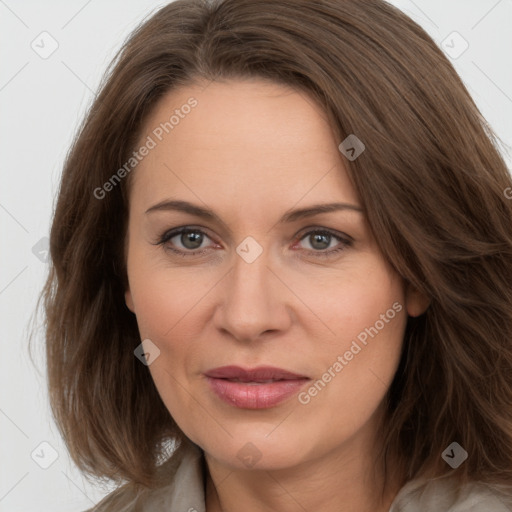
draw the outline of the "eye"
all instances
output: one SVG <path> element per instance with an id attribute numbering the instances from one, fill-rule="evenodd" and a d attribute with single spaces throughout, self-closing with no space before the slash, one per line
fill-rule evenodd
<path id="1" fill-rule="evenodd" d="M 353 240 L 346 235 L 336 234 L 324 228 L 318 229 L 311 230 L 303 234 L 299 241 L 299 244 L 304 241 L 310 245 L 311 249 L 306 248 L 308 252 L 313 253 L 321 257 L 331 255 L 352 246 Z"/>
<path id="2" fill-rule="evenodd" d="M 206 242 L 214 242 L 203 230 L 192 226 L 185 226 L 165 232 L 154 245 L 163 245 L 165 249 L 171 251 L 180 256 L 185 257 L 195 256 L 207 252 L 212 246 Z M 300 236 L 298 243 L 303 249 L 311 255 L 321 257 L 328 257 L 343 250 L 352 245 L 353 239 L 347 235 L 339 233 L 335 233 L 325 228 L 318 228 L 316 229 L 311 229 Z M 311 248 L 304 248 L 303 243 L 306 242 Z M 298 245 L 295 243 L 294 248 Z"/>
<path id="3" fill-rule="evenodd" d="M 164 233 L 158 241 L 156 245 L 164 245 L 166 249 L 168 249 L 182 256 L 192 256 L 204 252 L 208 245 L 204 245 L 204 242 L 211 239 L 203 230 L 192 227 L 181 227 Z"/>

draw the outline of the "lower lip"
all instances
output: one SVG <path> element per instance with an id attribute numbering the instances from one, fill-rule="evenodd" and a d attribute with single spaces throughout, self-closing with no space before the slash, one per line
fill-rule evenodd
<path id="1" fill-rule="evenodd" d="M 207 377 L 208 384 L 213 391 L 220 399 L 233 406 L 248 409 L 263 409 L 275 406 L 298 392 L 310 379 L 285 380 L 262 384 L 252 384 L 240 382 L 235 382 L 224 379 Z"/>

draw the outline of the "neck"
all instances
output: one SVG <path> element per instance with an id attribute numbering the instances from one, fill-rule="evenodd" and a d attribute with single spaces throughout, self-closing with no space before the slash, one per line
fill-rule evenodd
<path id="1" fill-rule="evenodd" d="M 387 512 L 400 488 L 396 480 L 389 482 L 383 494 L 384 473 L 376 470 L 372 456 L 351 455 L 344 448 L 315 459 L 306 461 L 297 466 L 284 469 L 269 469 L 257 470 L 233 469 L 222 464 L 205 454 L 208 468 L 206 482 L 206 512 L 232 512 L 239 511 L 241 502 L 245 512 L 269 512 L 277 510 L 281 512 L 297 512 L 297 510 L 321 510 L 325 512 Z M 357 448 L 352 441 L 351 448 Z"/>

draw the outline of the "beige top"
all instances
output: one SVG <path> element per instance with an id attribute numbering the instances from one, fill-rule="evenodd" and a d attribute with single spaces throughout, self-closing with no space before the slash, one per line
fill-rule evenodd
<path id="1" fill-rule="evenodd" d="M 190 442 L 184 442 L 178 448 L 171 459 L 160 466 L 169 476 L 170 484 L 157 490 L 136 490 L 129 483 L 113 492 L 88 512 L 205 512 L 205 464 L 203 452 L 198 446 Z M 388 512 L 512 512 L 512 488 L 499 492 L 482 483 L 476 482 L 469 484 L 462 488 L 450 484 L 450 477 L 443 477 L 432 480 L 416 479 L 408 482 L 396 496 Z"/>

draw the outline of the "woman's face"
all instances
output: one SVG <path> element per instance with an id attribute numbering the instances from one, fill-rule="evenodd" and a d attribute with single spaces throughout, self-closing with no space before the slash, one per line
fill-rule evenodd
<path id="1" fill-rule="evenodd" d="M 166 95 L 148 117 L 139 145 L 147 148 L 132 176 L 127 250 L 128 288 L 125 301 L 137 318 L 141 339 L 149 358 L 149 371 L 170 414 L 188 437 L 204 449 L 208 456 L 229 467 L 285 468 L 329 454 L 370 446 L 382 400 L 397 370 L 407 314 L 419 314 L 419 299 L 405 288 L 401 279 L 387 264 L 374 242 L 356 193 L 349 180 L 338 145 L 321 110 L 307 96 L 279 85 L 261 81 L 236 81 L 183 88 Z M 338 205 L 319 213 L 319 205 Z M 272 367 L 258 374 L 243 371 Z M 177 233 L 183 227 L 189 234 Z"/>

